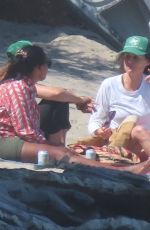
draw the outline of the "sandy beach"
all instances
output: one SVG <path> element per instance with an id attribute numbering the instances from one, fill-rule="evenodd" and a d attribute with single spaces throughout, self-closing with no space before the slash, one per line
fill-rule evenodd
<path id="1" fill-rule="evenodd" d="M 103 79 L 107 77 L 115 75 L 117 71 L 117 66 L 115 61 L 116 57 L 116 53 L 112 50 L 106 47 L 100 36 L 88 30 L 82 29 L 78 27 L 70 26 L 53 27 L 34 24 L 21 24 L 0 20 L 1 33 L 0 44 L 0 62 L 3 63 L 6 59 L 6 49 L 9 44 L 20 39 L 27 39 L 43 47 L 52 61 L 52 68 L 50 69 L 46 79 L 42 84 L 54 86 L 58 86 L 70 89 L 80 95 L 86 95 L 90 96 L 94 99 L 97 91 Z M 84 114 L 76 109 L 75 105 L 70 104 L 70 120 L 72 127 L 67 136 L 67 144 L 75 142 L 79 137 L 88 136 L 87 125 L 89 117 L 89 114 Z"/>

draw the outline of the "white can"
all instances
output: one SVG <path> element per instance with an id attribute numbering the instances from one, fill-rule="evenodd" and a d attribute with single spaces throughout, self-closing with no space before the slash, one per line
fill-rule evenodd
<path id="1" fill-rule="evenodd" d="M 147 173 L 146 176 L 148 180 L 149 182 L 150 180 L 150 173 Z"/>
<path id="2" fill-rule="evenodd" d="M 49 164 L 49 156 L 48 151 L 42 150 L 41 149 L 38 153 L 38 165 L 41 166 L 45 166 Z"/>
<path id="3" fill-rule="evenodd" d="M 96 160 L 96 153 L 94 149 L 90 148 L 86 150 L 86 158 L 89 159 Z"/>

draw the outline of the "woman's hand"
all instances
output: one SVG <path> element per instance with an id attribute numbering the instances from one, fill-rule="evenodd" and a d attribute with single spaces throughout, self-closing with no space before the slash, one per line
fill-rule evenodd
<path id="1" fill-rule="evenodd" d="M 55 159 L 59 161 L 60 159 L 61 161 L 64 157 L 68 157 L 66 158 L 71 159 L 69 158 L 75 155 L 77 155 L 79 154 L 72 149 L 66 147 L 60 146 L 54 146 L 52 147 L 51 145 L 51 152 L 54 153 L 49 156 L 51 156 Z"/>
<path id="2" fill-rule="evenodd" d="M 92 111 L 95 111 L 95 106 L 93 100 L 91 98 L 84 96 L 80 97 L 82 98 L 82 101 L 81 102 L 76 104 L 77 109 L 82 111 L 84 113 L 92 113 Z"/>
<path id="3" fill-rule="evenodd" d="M 94 134 L 97 136 L 100 136 L 104 139 L 109 139 L 109 138 L 112 134 L 112 132 L 110 128 L 103 126 L 103 127 L 96 130 Z"/>

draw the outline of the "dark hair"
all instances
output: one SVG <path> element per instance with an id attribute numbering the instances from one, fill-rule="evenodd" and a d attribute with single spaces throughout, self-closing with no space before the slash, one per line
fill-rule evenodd
<path id="1" fill-rule="evenodd" d="M 150 75 L 150 65 L 149 65 L 145 67 L 144 72 L 145 75 Z"/>
<path id="2" fill-rule="evenodd" d="M 144 74 L 146 75 L 150 75 L 150 64 L 146 66 L 144 70 Z M 150 54 L 146 54 L 145 57 L 146 59 L 150 61 Z"/>
<path id="3" fill-rule="evenodd" d="M 18 50 L 15 56 L 11 56 L 9 60 L 9 64 L 7 65 L 5 73 L 3 77 L 3 79 L 5 79 L 16 78 L 20 73 L 20 77 L 25 76 L 27 76 L 31 74 L 35 67 L 40 66 L 44 64 L 51 64 L 50 60 L 49 62 L 47 56 L 42 48 L 38 46 L 35 45 L 31 46 L 29 45 L 24 47 L 20 50 Z"/>

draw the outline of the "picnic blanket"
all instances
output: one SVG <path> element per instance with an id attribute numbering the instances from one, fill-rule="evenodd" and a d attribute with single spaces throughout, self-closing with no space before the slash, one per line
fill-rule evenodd
<path id="1" fill-rule="evenodd" d="M 68 147 L 74 150 L 78 153 L 84 156 L 86 153 L 87 148 L 92 148 L 95 150 L 96 154 L 96 160 L 101 162 L 102 163 L 107 163 L 116 166 L 132 165 L 135 164 L 140 163 L 140 160 L 138 156 L 134 153 L 127 149 L 123 147 L 107 146 L 105 145 L 101 147 L 95 146 L 90 146 L 78 144 L 72 144 Z"/>

